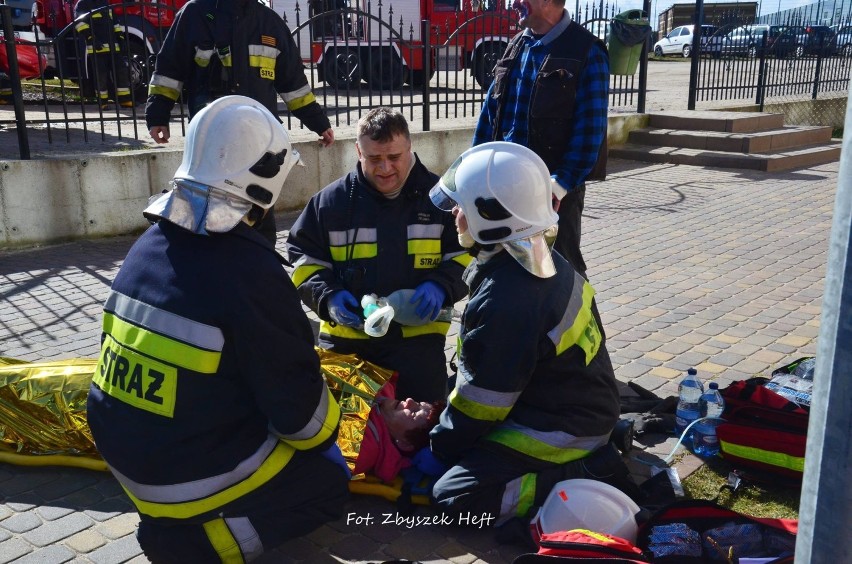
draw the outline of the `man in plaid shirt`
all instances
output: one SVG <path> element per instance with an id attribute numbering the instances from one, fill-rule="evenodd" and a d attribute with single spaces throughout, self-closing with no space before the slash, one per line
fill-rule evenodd
<path id="1" fill-rule="evenodd" d="M 564 0 L 514 0 L 513 7 L 519 14 L 519 24 L 526 29 L 514 38 L 494 70 L 495 81 L 491 84 L 474 133 L 473 145 L 496 140 L 509 141 L 530 147 L 545 161 L 551 174 L 556 209 L 559 215 L 559 229 L 554 248 L 572 263 L 576 270 L 585 276 L 586 266 L 580 251 L 581 220 L 586 180 L 601 180 L 605 177 L 609 68 L 608 56 L 604 43 L 572 20 L 564 7 Z"/>

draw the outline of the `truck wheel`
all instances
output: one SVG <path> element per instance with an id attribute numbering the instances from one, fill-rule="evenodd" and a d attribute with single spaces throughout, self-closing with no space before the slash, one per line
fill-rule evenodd
<path id="1" fill-rule="evenodd" d="M 403 86 L 405 78 L 405 70 L 399 57 L 394 51 L 386 48 L 373 50 L 367 64 L 369 69 L 367 80 L 369 85 L 380 90 L 390 90 L 399 89 Z"/>
<path id="2" fill-rule="evenodd" d="M 507 43 L 499 41 L 492 41 L 483 43 L 476 49 L 473 62 L 473 74 L 476 81 L 482 90 L 488 90 L 494 77 L 494 68 L 497 62 L 506 50 Z"/>
<path id="3" fill-rule="evenodd" d="M 409 77 L 405 82 L 416 88 L 424 86 L 427 81 L 426 79 L 425 70 L 419 70 L 415 71 L 409 71 Z M 434 77 L 436 73 L 436 69 L 433 66 L 430 70 L 429 80 Z"/>
<path id="4" fill-rule="evenodd" d="M 148 96 L 148 88 L 151 74 L 153 73 L 153 61 L 149 59 L 149 55 L 144 45 L 140 42 L 131 39 L 128 43 L 128 52 L 125 59 L 127 67 L 120 69 L 116 69 L 116 72 L 129 72 L 130 86 L 133 99 L 137 105 L 145 101 Z"/>
<path id="5" fill-rule="evenodd" d="M 330 47 L 326 52 L 323 58 L 323 74 L 325 82 L 334 89 L 339 90 L 348 90 L 357 86 L 361 80 L 361 70 L 360 61 L 356 50 L 345 47 Z"/>

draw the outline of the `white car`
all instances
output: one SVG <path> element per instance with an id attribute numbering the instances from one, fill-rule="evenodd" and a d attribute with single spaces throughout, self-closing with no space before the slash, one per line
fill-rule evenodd
<path id="1" fill-rule="evenodd" d="M 655 43 L 654 48 L 654 52 L 655 56 L 660 57 L 667 55 L 681 55 L 686 58 L 691 56 L 693 41 L 693 25 L 684 25 L 674 29 L 664 37 Z M 718 31 L 717 27 L 710 25 L 702 25 L 702 39 L 701 43 L 703 52 L 718 55 L 721 43 L 721 38 L 713 35 Z"/>

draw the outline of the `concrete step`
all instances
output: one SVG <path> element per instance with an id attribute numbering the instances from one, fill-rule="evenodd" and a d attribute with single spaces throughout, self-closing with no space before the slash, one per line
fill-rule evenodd
<path id="1" fill-rule="evenodd" d="M 649 126 L 655 128 L 682 130 L 693 130 L 712 131 L 732 133 L 750 133 L 780 128 L 784 126 L 784 114 L 775 114 L 756 112 L 700 111 L 691 111 L 685 110 L 661 113 L 649 113 Z"/>
<path id="2" fill-rule="evenodd" d="M 720 168 L 749 169 L 770 172 L 788 170 L 837 161 L 840 155 L 841 143 L 837 141 L 832 141 L 827 144 L 814 145 L 770 153 L 760 153 L 754 154 L 664 146 L 643 145 L 631 143 L 609 147 L 609 157 L 648 162 L 682 164 Z"/>
<path id="3" fill-rule="evenodd" d="M 739 153 L 765 153 L 830 142 L 833 128 L 826 126 L 784 126 L 780 128 L 750 133 L 732 133 L 716 131 L 704 131 L 677 129 L 645 128 L 630 131 L 628 142 L 641 145 L 664 146 Z"/>

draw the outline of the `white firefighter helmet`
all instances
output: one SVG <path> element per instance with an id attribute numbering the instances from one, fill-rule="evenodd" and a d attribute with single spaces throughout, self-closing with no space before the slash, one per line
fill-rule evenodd
<path id="1" fill-rule="evenodd" d="M 285 180 L 293 165 L 299 161 L 299 155 L 293 148 L 286 129 L 262 104 L 248 97 L 232 95 L 217 99 L 201 110 L 190 122 L 182 161 L 173 178 L 173 190 L 157 197 L 145 211 L 146 216 L 162 218 L 197 233 L 230 231 L 255 205 L 266 210 L 272 207 L 280 195 Z"/>
<path id="2" fill-rule="evenodd" d="M 553 488 L 531 522 L 531 529 L 540 536 L 546 533 L 583 529 L 615 536 L 636 543 L 638 528 L 635 516 L 641 510 L 625 493 L 610 485 L 600 481 L 585 479 L 572 479 L 557 483 Z"/>
<path id="3" fill-rule="evenodd" d="M 457 204 L 465 214 L 470 234 L 480 245 L 500 244 L 531 273 L 541 277 L 551 277 L 555 272 L 547 240 L 552 238 L 559 217 L 553 209 L 551 177 L 546 165 L 536 153 L 524 146 L 507 142 L 489 142 L 466 150 L 454 163 L 430 192 L 433 203 L 441 209 L 450 210 Z"/>

